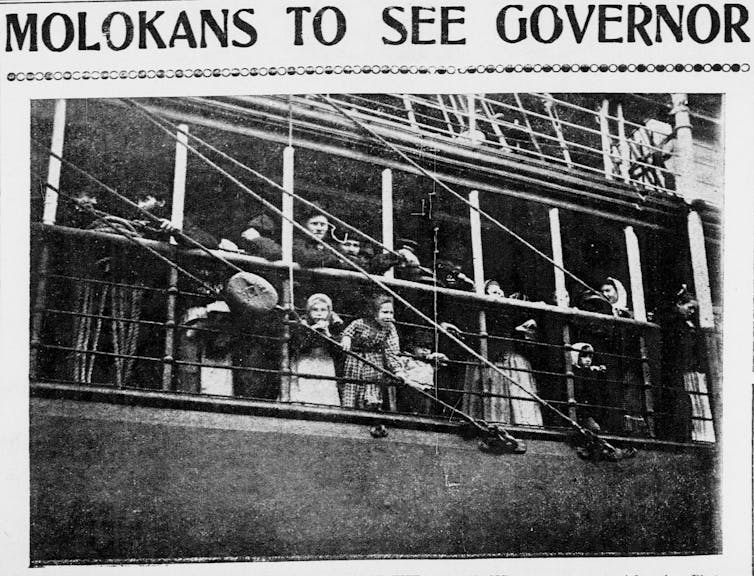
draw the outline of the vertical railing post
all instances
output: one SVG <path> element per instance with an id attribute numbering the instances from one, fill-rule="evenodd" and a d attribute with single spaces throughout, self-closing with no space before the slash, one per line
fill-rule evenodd
<path id="1" fill-rule="evenodd" d="M 618 125 L 619 147 L 621 161 L 620 168 L 622 179 L 628 184 L 630 180 L 630 151 L 629 144 L 627 139 L 625 121 L 622 104 L 619 103 L 617 108 L 618 120 Z"/>
<path id="2" fill-rule="evenodd" d="M 479 194 L 478 190 L 471 190 L 468 197 L 470 204 L 469 213 L 472 248 L 473 274 L 475 292 L 479 295 L 483 295 L 485 281 L 481 221 L 479 209 Z M 485 310 L 479 310 L 478 315 L 479 347 L 479 354 L 485 359 L 489 358 L 488 343 L 488 334 Z M 485 407 L 482 413 L 487 416 L 490 397 L 486 395 L 491 392 L 488 378 L 485 375 L 486 368 L 480 363 L 478 367 L 482 396 L 480 404 Z M 464 403 L 465 407 L 471 405 L 472 397 L 468 397 Z"/>
<path id="3" fill-rule="evenodd" d="M 609 180 L 613 180 L 613 166 L 611 146 L 611 139 L 609 129 L 609 121 L 608 117 L 609 105 L 609 100 L 604 99 L 599 111 L 599 119 L 600 127 L 603 162 L 605 177 Z"/>
<path id="4" fill-rule="evenodd" d="M 29 374 L 30 380 L 36 380 L 38 373 L 38 353 L 44 310 L 46 303 L 47 281 L 47 274 L 50 256 L 50 251 L 46 241 L 43 241 L 38 267 L 38 274 L 35 299 L 30 328 L 30 341 Z M 56 223 L 59 185 L 60 185 L 61 161 L 51 154 L 49 158 L 42 220 L 44 224 L 52 225 Z M 60 157 L 63 157 L 66 116 L 66 100 L 60 99 L 55 101 L 51 143 L 50 148 L 52 153 Z"/>
<path id="5" fill-rule="evenodd" d="M 550 208 L 549 213 L 552 255 L 554 264 L 556 300 L 558 307 L 568 307 L 568 295 L 566 291 L 562 247 L 562 237 L 558 208 Z M 577 416 L 575 388 L 571 358 L 571 344 L 570 326 L 567 321 L 563 319 L 562 332 L 564 370 L 568 408 L 568 417 L 575 421 Z"/>
<path id="6" fill-rule="evenodd" d="M 476 189 L 469 192 L 470 209 L 469 213 L 471 234 L 472 248 L 473 270 L 475 290 L 478 295 L 484 295 L 484 286 L 485 280 L 484 267 L 481 222 L 479 208 L 479 193 Z M 479 315 L 480 353 L 486 359 L 488 355 L 486 315 L 485 310 L 480 310 Z"/>
<path id="7" fill-rule="evenodd" d="M 58 195 L 57 191 L 59 187 L 61 168 L 61 161 L 56 157 L 51 154 L 49 158 L 47 180 L 47 187 L 45 193 L 43 216 L 42 220 L 44 224 L 55 224 L 57 215 Z M 51 152 L 56 155 L 62 157 L 64 143 L 66 114 L 66 100 L 60 99 L 55 101 L 52 136 L 51 141 Z"/>
<path id="8" fill-rule="evenodd" d="M 642 270 L 638 238 L 632 226 L 627 226 L 624 230 L 626 244 L 630 283 L 631 291 L 633 315 L 635 319 L 645 322 L 647 318 L 644 294 Z"/>
<path id="9" fill-rule="evenodd" d="M 544 160 L 543 152 L 539 143 L 535 136 L 535 132 L 530 122 L 528 113 L 519 94 L 517 93 L 513 93 L 518 108 L 524 120 L 524 124 L 534 147 L 541 160 Z"/>
<path id="10" fill-rule="evenodd" d="M 683 93 L 670 94 L 673 106 L 671 113 L 674 117 L 675 138 L 674 149 L 676 180 L 676 189 L 684 198 L 689 205 L 698 197 L 698 188 L 696 179 L 691 119 L 687 101 L 687 95 Z"/>
<path id="11" fill-rule="evenodd" d="M 687 221 L 688 225 L 689 244 L 694 282 L 694 286 L 699 308 L 699 324 L 702 329 L 714 329 L 714 314 L 709 276 L 707 263 L 706 250 L 703 227 L 700 215 L 695 210 L 689 212 Z"/>
<path id="12" fill-rule="evenodd" d="M 691 121 L 685 94 L 672 94 L 673 112 L 675 118 L 676 150 L 676 158 L 678 163 L 677 190 L 681 193 L 688 205 L 698 198 L 698 194 L 695 171 Z M 695 291 L 699 306 L 699 319 L 700 327 L 704 329 L 714 328 L 714 318 L 702 221 L 698 213 L 692 209 L 688 215 L 688 232 Z"/>
<path id="13" fill-rule="evenodd" d="M 626 242 L 633 311 L 635 320 L 647 321 L 646 307 L 644 297 L 643 278 L 638 238 L 632 226 L 627 226 L 624 230 Z M 639 340 L 639 350 L 641 358 L 642 368 L 644 411 L 648 428 L 653 436 L 655 431 L 654 412 L 654 401 L 651 369 L 648 356 L 648 350 L 644 333 L 640 331 Z"/>
<path id="14" fill-rule="evenodd" d="M 171 207 L 171 225 L 178 230 L 183 230 L 187 163 L 188 126 L 184 124 L 178 124 L 177 132 L 173 187 Z M 171 390 L 175 355 L 176 313 L 176 308 L 178 293 L 178 269 L 172 265 L 169 272 L 166 309 L 165 336 L 165 345 L 163 363 L 162 390 Z M 175 239 L 171 237 L 171 260 L 175 261 L 177 256 Z"/>
<path id="15" fill-rule="evenodd" d="M 393 202 L 393 179 L 391 169 L 384 169 L 381 174 L 382 192 L 382 244 L 389 250 L 394 250 L 394 225 Z M 384 273 L 384 277 L 392 279 L 395 271 L 391 268 Z"/>
<path id="16" fill-rule="evenodd" d="M 476 99 L 474 94 L 467 94 L 468 124 L 468 131 L 471 139 L 473 138 L 474 132 L 477 128 L 476 103 Z"/>
<path id="17" fill-rule="evenodd" d="M 281 378 L 280 400 L 286 402 L 290 400 L 291 371 L 290 340 L 290 324 L 291 314 L 289 310 L 296 305 L 291 298 L 291 294 L 293 287 L 292 269 L 293 263 L 293 229 L 294 207 L 293 197 L 294 187 L 294 155 L 295 149 L 291 146 L 286 146 L 283 155 L 283 185 L 282 208 L 283 216 L 281 228 L 281 244 L 283 261 L 288 265 L 289 276 L 282 281 L 282 305 L 286 311 L 284 319 L 280 349 L 281 358 L 280 362 Z"/>
<path id="18" fill-rule="evenodd" d="M 573 168 L 573 164 L 569 149 L 564 135 L 558 113 L 553 99 L 550 94 L 546 93 L 543 99 L 543 105 L 550 119 L 554 131 L 558 140 L 565 163 L 569 168 Z"/>
<path id="19" fill-rule="evenodd" d="M 404 106 L 406 110 L 410 127 L 415 132 L 420 132 L 420 129 L 417 123 L 416 118 L 411 100 L 408 94 L 404 94 L 402 97 Z"/>
<path id="20" fill-rule="evenodd" d="M 563 267 L 563 260 L 561 230 L 558 207 L 549 209 L 549 218 L 553 259 L 559 266 Z M 556 305 L 560 307 L 569 307 L 569 298 L 565 282 L 565 274 L 561 268 L 555 266 L 553 267 L 555 282 L 555 297 Z"/>

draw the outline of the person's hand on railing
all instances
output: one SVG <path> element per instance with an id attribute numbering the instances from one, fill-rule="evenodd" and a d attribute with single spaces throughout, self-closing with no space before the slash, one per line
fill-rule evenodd
<path id="1" fill-rule="evenodd" d="M 327 320 L 322 319 L 315 322 L 311 327 L 315 330 L 324 334 L 330 336 L 329 324 Z"/>
<path id="2" fill-rule="evenodd" d="M 347 352 L 351 351 L 352 341 L 352 340 L 350 336 L 344 336 L 341 341 L 341 347 L 343 350 Z"/>
<path id="3" fill-rule="evenodd" d="M 240 252 L 239 247 L 232 241 L 225 238 L 222 238 L 219 243 L 218 248 L 223 251 Z"/>
<path id="4" fill-rule="evenodd" d="M 433 387 L 429 384 L 425 384 L 412 380 L 406 378 L 402 378 L 403 384 L 411 388 L 419 390 L 429 390 Z"/>
<path id="5" fill-rule="evenodd" d="M 178 230 L 168 219 L 162 218 L 159 221 L 159 230 L 166 232 L 171 233 L 171 234 Z"/>
<path id="6" fill-rule="evenodd" d="M 441 322 L 440 325 L 444 330 L 453 333 L 461 334 L 461 330 L 455 325 L 451 323 L 447 322 Z"/>
<path id="7" fill-rule="evenodd" d="M 443 353 L 439 352 L 432 352 L 426 356 L 426 361 L 435 361 L 441 364 L 445 364 L 449 362 L 449 358 Z"/>

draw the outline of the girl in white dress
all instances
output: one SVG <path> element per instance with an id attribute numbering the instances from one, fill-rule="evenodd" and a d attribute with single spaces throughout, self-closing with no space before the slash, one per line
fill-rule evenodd
<path id="1" fill-rule="evenodd" d="M 325 294 L 317 293 L 308 298 L 306 306 L 306 316 L 302 321 L 303 326 L 294 326 L 292 347 L 296 352 L 291 366 L 295 375 L 291 377 L 290 401 L 324 405 L 340 406 L 340 401 L 337 384 L 335 377 L 336 373 L 333 355 L 336 346 L 315 334 L 312 329 L 332 339 L 337 339 L 343 321 L 333 312 L 331 298 Z"/>

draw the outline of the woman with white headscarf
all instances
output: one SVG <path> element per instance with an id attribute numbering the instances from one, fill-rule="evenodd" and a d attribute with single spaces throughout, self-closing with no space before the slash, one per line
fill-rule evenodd
<path id="1" fill-rule="evenodd" d="M 633 316 L 628 304 L 628 294 L 622 282 L 612 277 L 607 277 L 600 287 L 600 291 L 605 299 L 609 302 L 612 307 L 614 316 L 630 318 Z"/>
<path id="2" fill-rule="evenodd" d="M 331 339 L 337 338 L 343 322 L 333 310 L 331 298 L 321 292 L 308 297 L 306 308 L 306 317 L 301 321 L 304 325 L 295 327 L 292 336 L 292 348 L 295 352 L 292 367 L 294 374 L 291 379 L 290 392 L 290 401 L 324 405 L 340 406 L 340 399 L 337 386 L 335 365 L 333 357 L 335 345 L 317 335 L 315 331 Z"/>

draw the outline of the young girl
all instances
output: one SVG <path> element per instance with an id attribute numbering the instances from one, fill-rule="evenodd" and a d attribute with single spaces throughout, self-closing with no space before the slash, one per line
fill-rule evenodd
<path id="1" fill-rule="evenodd" d="M 607 368 L 603 365 L 595 365 L 593 361 L 594 355 L 594 349 L 591 344 L 584 342 L 579 342 L 572 345 L 571 354 L 571 363 L 574 376 L 574 382 L 576 399 L 581 405 L 578 409 L 578 419 L 582 426 L 593 432 L 601 432 L 608 419 L 606 411 L 603 407 L 607 405 L 608 400 L 605 391 L 606 384 L 600 380 Z"/>
<path id="2" fill-rule="evenodd" d="M 432 408 L 432 401 L 426 396 L 416 391 L 416 389 L 431 390 L 435 383 L 435 369 L 449 360 L 445 354 L 432 351 L 434 344 L 431 331 L 416 330 L 407 347 L 408 354 L 404 352 L 398 359 L 401 366 L 400 375 L 408 385 L 398 390 L 398 405 L 401 410 L 407 411 L 417 414 L 431 414 Z"/>
<path id="3" fill-rule="evenodd" d="M 379 294 L 370 301 L 370 316 L 358 319 L 350 323 L 343 333 L 341 344 L 344 350 L 353 352 L 375 364 L 393 373 L 401 369 L 397 356 L 399 352 L 399 339 L 394 323 L 393 299 L 388 295 Z M 342 407 L 378 409 L 382 406 L 382 382 L 387 384 L 389 379 L 381 372 L 351 355 L 347 355 L 344 367 L 344 378 L 349 380 L 343 384 Z M 373 381 L 368 383 L 361 380 Z"/>
<path id="4" fill-rule="evenodd" d="M 326 294 L 318 293 L 308 297 L 306 308 L 306 318 L 301 321 L 307 326 L 296 326 L 293 335 L 293 346 L 296 351 L 292 366 L 293 371 L 304 375 L 291 377 L 290 398 L 291 402 L 301 402 L 324 405 L 340 405 L 337 384 L 335 378 L 335 366 L 333 358 L 333 350 L 335 346 L 312 332 L 311 328 L 331 338 L 336 336 L 343 321 L 333 312 L 331 299 Z"/>

